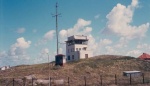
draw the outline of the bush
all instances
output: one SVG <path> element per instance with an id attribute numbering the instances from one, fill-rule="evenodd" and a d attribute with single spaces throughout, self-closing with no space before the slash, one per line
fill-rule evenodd
<path id="1" fill-rule="evenodd" d="M 62 66 L 56 65 L 58 66 L 55 66 L 51 69 L 55 70 L 58 70 L 62 68 Z"/>

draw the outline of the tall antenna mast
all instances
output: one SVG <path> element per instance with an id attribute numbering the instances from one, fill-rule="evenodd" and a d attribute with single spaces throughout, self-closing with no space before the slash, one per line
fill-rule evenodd
<path id="1" fill-rule="evenodd" d="M 52 16 L 56 18 L 56 33 L 57 45 L 57 56 L 59 54 L 58 47 L 58 21 L 57 20 L 59 15 L 60 15 L 62 14 L 58 14 L 57 10 L 58 6 L 57 2 L 56 5 L 56 14 Z"/>

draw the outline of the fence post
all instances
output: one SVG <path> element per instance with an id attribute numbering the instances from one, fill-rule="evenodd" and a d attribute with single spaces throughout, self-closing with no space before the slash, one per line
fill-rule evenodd
<path id="1" fill-rule="evenodd" d="M 102 86 L 102 75 L 100 75 L 100 76 L 101 84 L 100 82 L 101 86 Z"/>
<path id="2" fill-rule="evenodd" d="M 15 86 L 14 83 L 15 81 L 13 77 L 13 86 Z"/>
<path id="3" fill-rule="evenodd" d="M 86 77 L 84 75 L 85 85 L 86 86 Z"/>
<path id="4" fill-rule="evenodd" d="M 25 86 L 26 80 L 26 78 L 23 78 L 23 86 Z"/>
<path id="5" fill-rule="evenodd" d="M 34 79 L 32 77 L 32 86 L 33 86 L 33 81 Z"/>
<path id="6" fill-rule="evenodd" d="M 115 73 L 115 85 L 117 85 L 117 77 Z"/>
<path id="7" fill-rule="evenodd" d="M 130 73 L 130 86 L 132 83 L 132 79 L 131 81 L 132 78 Z"/>
<path id="8" fill-rule="evenodd" d="M 50 82 L 49 80 L 50 86 L 51 86 L 51 76 L 50 78 Z"/>
<path id="9" fill-rule="evenodd" d="M 145 73 L 142 73 L 143 79 L 143 85 L 145 83 L 144 74 Z"/>
<path id="10" fill-rule="evenodd" d="M 68 86 L 70 86 L 69 77 L 68 78 Z"/>

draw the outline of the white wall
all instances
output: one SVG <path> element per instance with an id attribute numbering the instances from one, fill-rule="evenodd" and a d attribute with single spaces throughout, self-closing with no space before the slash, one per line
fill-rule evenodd
<path id="1" fill-rule="evenodd" d="M 68 44 L 66 44 L 66 57 L 68 62 L 68 56 L 70 56 L 70 61 L 76 60 L 76 61 L 80 59 L 84 59 L 85 58 L 85 54 L 88 54 L 88 58 L 93 56 L 93 52 L 88 50 L 88 48 L 87 44 L 73 44 L 68 46 Z M 68 37 L 69 42 L 70 40 L 81 39 L 85 40 L 88 39 L 87 36 L 77 36 L 79 35 L 75 36 Z M 74 56 L 74 59 L 71 57 Z"/>
<path id="2" fill-rule="evenodd" d="M 11 68 L 8 66 L 4 66 L 0 68 L 1 70 L 5 70 Z"/>
<path id="3" fill-rule="evenodd" d="M 80 51 L 80 59 L 85 59 L 85 54 L 88 54 L 88 58 L 93 57 L 93 53 L 90 51 Z"/>
<path id="4" fill-rule="evenodd" d="M 79 50 L 81 51 L 76 51 L 67 53 L 66 58 L 69 56 L 70 56 L 70 61 L 76 60 L 74 61 L 76 61 L 80 59 L 85 59 L 85 54 L 88 54 L 88 58 L 92 57 L 93 56 L 93 52 L 91 51 L 89 51 L 85 50 L 87 51 L 83 50 Z M 72 55 L 74 55 L 74 59 L 72 59 Z"/>

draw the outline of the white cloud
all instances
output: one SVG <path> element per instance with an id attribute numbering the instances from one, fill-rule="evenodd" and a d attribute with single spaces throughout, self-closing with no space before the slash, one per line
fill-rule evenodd
<path id="1" fill-rule="evenodd" d="M 21 38 L 18 38 L 16 43 L 12 45 L 9 51 L 9 56 L 19 56 L 17 55 L 21 56 L 26 54 L 25 49 L 29 48 L 31 43 L 31 41 L 26 41 L 23 37 L 19 37 Z"/>
<path id="2" fill-rule="evenodd" d="M 44 35 L 44 39 L 47 40 L 52 40 L 55 34 L 55 30 L 51 30 L 49 31 Z"/>
<path id="3" fill-rule="evenodd" d="M 55 56 L 51 53 L 50 53 L 48 48 L 44 48 L 42 49 L 41 50 L 38 55 L 39 56 L 35 56 L 37 57 L 33 59 L 33 63 L 37 64 L 38 63 L 45 63 L 46 62 L 47 64 L 49 58 L 49 61 L 53 61 Z"/>
<path id="4" fill-rule="evenodd" d="M 41 50 L 41 54 L 48 54 L 49 53 L 49 49 L 47 48 L 45 48 Z"/>
<path id="5" fill-rule="evenodd" d="M 137 57 L 141 55 L 142 53 L 142 51 L 138 50 L 130 50 L 132 51 L 128 51 L 126 55 L 131 56 Z"/>
<path id="6" fill-rule="evenodd" d="M 37 46 L 42 45 L 47 43 L 48 40 L 47 40 L 43 38 L 43 39 L 38 40 L 38 42 L 33 45 Z"/>
<path id="7" fill-rule="evenodd" d="M 92 50 L 94 55 L 108 54 L 110 54 L 112 53 L 112 51 L 110 52 L 110 47 L 113 42 L 112 40 L 108 39 L 100 39 L 98 43 L 95 39 L 96 38 L 91 38 L 93 39 L 88 41 L 91 42 L 91 41 L 94 43 L 90 43 L 92 44 L 88 47 L 93 49 L 90 50 Z M 108 47 L 108 45 L 109 45 L 109 46 Z M 108 48 L 109 48 L 109 49 L 108 50 Z M 112 48 L 111 47 L 111 49 L 112 49 Z M 108 53 L 108 52 L 109 52 L 109 53 Z"/>
<path id="8" fill-rule="evenodd" d="M 76 25 L 75 24 L 74 28 L 79 28 L 90 25 L 91 23 L 91 21 L 87 21 L 83 19 L 79 18 Z"/>
<path id="9" fill-rule="evenodd" d="M 61 30 L 59 33 L 61 40 L 63 37 L 63 39 L 68 37 L 66 36 L 79 35 L 84 35 L 90 33 L 92 30 L 92 28 L 87 26 L 91 24 L 91 21 L 87 21 L 83 19 L 79 18 L 77 22 L 72 28 L 66 29 Z"/>
<path id="10" fill-rule="evenodd" d="M 107 25 L 106 23 L 106 27 L 104 31 L 104 32 L 108 32 L 110 33 L 117 34 L 119 36 L 125 37 L 129 39 L 137 38 L 140 37 L 144 37 L 149 27 L 149 23 L 143 24 L 139 26 L 133 26 L 129 24 L 132 23 L 133 13 L 134 15 L 134 10 L 138 5 L 138 0 L 132 0 L 132 1 L 131 5 L 127 6 L 127 7 L 118 3 L 117 6 L 114 7 L 111 11 L 106 17 L 108 20 Z"/>
<path id="11" fill-rule="evenodd" d="M 60 31 L 60 33 L 59 34 L 61 38 L 66 36 L 79 35 L 83 35 L 88 33 L 93 30 L 91 29 L 93 28 L 87 26 L 91 24 L 91 21 L 87 21 L 83 19 L 79 18 L 81 19 L 78 19 L 77 23 L 71 28 L 65 30 L 65 29 Z"/>
<path id="12" fill-rule="evenodd" d="M 15 65 L 28 63 L 30 62 L 28 62 L 30 58 L 26 52 L 26 48 L 27 50 L 30 46 L 31 45 L 31 41 L 27 41 L 22 37 L 18 38 L 16 41 L 16 43 L 12 44 L 10 48 L 6 53 L 6 51 L 0 52 L 0 58 L 4 61 L 0 63 L 2 64 L 0 65 Z"/>
<path id="13" fill-rule="evenodd" d="M 95 19 L 98 19 L 100 16 L 100 14 L 96 14 L 98 15 L 94 16 Z"/>
<path id="14" fill-rule="evenodd" d="M 55 30 L 51 30 L 47 32 L 46 32 L 43 37 L 44 38 L 39 39 L 37 43 L 33 44 L 36 46 L 47 44 L 47 42 L 53 40 L 56 34 L 56 31 Z"/>
<path id="15" fill-rule="evenodd" d="M 113 42 L 109 39 L 101 39 L 99 44 L 102 46 L 111 44 Z"/>
<path id="16" fill-rule="evenodd" d="M 0 58 L 2 58 L 7 56 L 7 52 L 6 51 L 2 51 L 1 53 L 0 51 Z"/>
<path id="17" fill-rule="evenodd" d="M 61 30 L 59 33 L 60 37 L 62 38 L 66 38 L 68 33 L 67 34 L 67 30 Z"/>
<path id="18" fill-rule="evenodd" d="M 145 43 L 143 44 L 138 44 L 137 47 L 139 49 L 145 48 L 149 48 L 150 46 L 147 46 L 149 45 Z"/>
<path id="19" fill-rule="evenodd" d="M 86 27 L 83 32 L 86 34 L 91 32 L 92 31 L 92 27 Z"/>
<path id="20" fill-rule="evenodd" d="M 106 46 L 105 48 L 106 50 L 106 54 L 108 54 L 117 55 L 118 53 L 114 48 L 110 46 Z"/>
<path id="21" fill-rule="evenodd" d="M 18 38 L 16 43 L 11 46 L 14 47 L 18 47 L 24 49 L 25 49 L 30 47 L 31 41 L 26 41 L 23 37 L 19 37 L 21 38 Z"/>
<path id="22" fill-rule="evenodd" d="M 126 37 L 121 37 L 117 44 L 116 43 L 115 48 L 123 48 L 127 47 L 127 45 L 129 41 L 129 39 L 124 38 Z"/>
<path id="23" fill-rule="evenodd" d="M 137 7 L 139 2 L 137 1 L 139 0 L 132 0 L 131 6 L 136 7 Z"/>
<path id="24" fill-rule="evenodd" d="M 98 44 L 93 36 L 90 34 L 89 36 L 88 34 L 89 41 L 88 42 L 88 46 L 89 50 L 93 51 L 94 56 L 95 55 L 98 55 L 99 51 Z"/>
<path id="25" fill-rule="evenodd" d="M 25 28 L 20 28 L 15 32 L 20 33 L 24 33 L 25 32 Z"/>
<path id="26" fill-rule="evenodd" d="M 150 45 L 146 43 L 139 43 L 136 48 L 139 49 L 144 53 L 149 53 L 150 51 Z"/>
<path id="27" fill-rule="evenodd" d="M 41 50 L 39 54 L 39 56 L 36 56 L 39 58 L 34 59 L 34 63 L 40 63 L 46 61 L 47 63 L 48 59 L 48 55 L 50 58 L 51 55 L 49 53 L 49 49 L 48 48 L 45 48 L 41 49 Z"/>
<path id="28" fill-rule="evenodd" d="M 10 63 L 9 59 L 7 59 L 7 52 L 3 51 L 1 52 L 0 53 L 0 64 L 1 68 L 3 66 L 9 65 L 7 64 Z M 9 62 L 8 63 L 8 61 L 9 61 Z M 11 63 L 12 63 L 12 62 L 11 61 Z"/>

